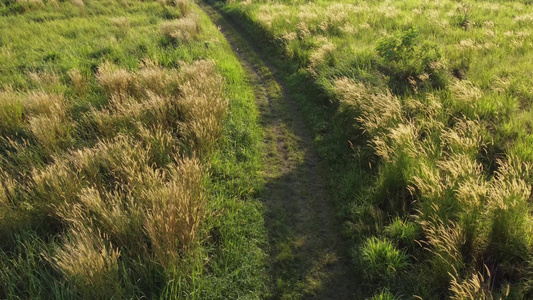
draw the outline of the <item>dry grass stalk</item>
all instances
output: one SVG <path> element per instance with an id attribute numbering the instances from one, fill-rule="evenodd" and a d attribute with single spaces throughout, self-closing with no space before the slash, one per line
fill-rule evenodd
<path id="1" fill-rule="evenodd" d="M 135 95 L 135 79 L 133 74 L 124 69 L 119 68 L 110 62 L 106 61 L 101 65 L 99 66 L 97 75 L 96 77 L 100 85 L 102 85 L 110 97 L 114 99 L 116 102 L 120 102 L 134 95 Z"/>
<path id="2" fill-rule="evenodd" d="M 170 128 L 175 126 L 176 113 L 170 113 L 175 107 L 177 91 L 184 77 L 175 70 L 165 70 L 161 68 L 154 62 L 148 60 L 143 62 L 141 69 L 135 73 L 119 68 L 108 62 L 101 65 L 97 77 L 100 83 L 108 93 L 109 97 L 107 108 L 100 110 L 93 109 L 86 117 L 97 125 L 100 134 L 111 138 L 118 127 L 128 126 L 132 127 L 137 122 L 142 122 L 146 125 L 162 124 Z"/>
<path id="3" fill-rule="evenodd" d="M 64 160 L 57 160 L 56 162 L 49 165 L 43 170 L 37 169 L 32 169 L 31 177 L 33 184 L 33 190 L 38 199 L 42 200 L 44 204 L 51 206 L 62 205 L 76 199 L 76 195 L 79 189 L 80 183 L 76 174 L 69 166 L 68 161 Z"/>
<path id="4" fill-rule="evenodd" d="M 120 253 L 118 249 L 114 248 L 111 244 L 107 244 L 104 237 L 88 228 L 81 229 L 76 228 L 70 232 L 69 237 L 64 244 L 52 257 L 48 259 L 57 270 L 68 280 L 77 286 L 81 292 L 83 297 L 87 299 L 105 299 L 112 295 L 119 295 L 120 283 L 118 271 L 118 260 Z"/>
<path id="5" fill-rule="evenodd" d="M 178 140 L 173 136 L 171 132 L 165 130 L 161 125 L 148 128 L 138 124 L 138 134 L 145 148 L 148 149 L 150 158 L 151 165 L 161 168 L 166 167 L 172 160 L 172 154 L 179 153 Z"/>
<path id="6" fill-rule="evenodd" d="M 410 157 L 416 158 L 420 155 L 419 148 L 417 145 L 417 138 L 418 134 L 414 125 L 410 123 L 405 124 L 400 124 L 395 128 L 390 129 L 390 131 L 380 136 L 376 136 L 372 141 L 373 147 L 378 155 L 386 161 L 389 162 L 393 161 L 400 153 L 406 154 Z"/>
<path id="7" fill-rule="evenodd" d="M 135 188 L 135 183 L 143 173 L 143 170 L 148 166 L 149 160 L 148 151 L 141 146 L 139 142 L 135 142 L 128 136 L 119 135 L 114 140 L 100 142 L 94 149 L 96 157 L 94 162 L 90 161 L 82 162 L 81 165 L 97 164 L 97 166 L 92 166 L 88 169 L 95 171 L 104 168 L 110 177 L 105 184 L 113 184 L 126 190 L 131 188 Z M 102 180 L 95 180 L 97 183 Z M 79 165 L 76 161 L 75 164 Z"/>
<path id="8" fill-rule="evenodd" d="M 34 93 L 29 95 L 25 104 L 25 109 L 30 116 L 28 120 L 28 126 L 30 130 L 43 147 L 44 150 L 50 153 L 54 153 L 69 143 L 73 123 L 69 116 L 68 105 L 62 96 L 58 95 L 42 93 Z"/>
<path id="9" fill-rule="evenodd" d="M 162 25 L 161 30 L 162 34 L 174 40 L 182 42 L 188 42 L 192 41 L 197 40 L 201 31 L 200 21 L 199 16 L 195 15 L 190 15 L 185 17 L 175 20 L 167 22 Z"/>
<path id="10" fill-rule="evenodd" d="M 57 116 L 49 117 L 47 116 L 30 118 L 29 123 L 29 129 L 42 146 L 45 151 L 51 154 L 56 152 L 65 145 L 68 144 L 71 135 L 72 125 L 65 122 Z"/>
<path id="11" fill-rule="evenodd" d="M 41 72 L 28 72 L 27 75 L 30 79 L 38 85 L 43 86 L 58 85 L 60 84 L 60 80 L 58 75 L 53 72 L 39 71 Z"/>
<path id="12" fill-rule="evenodd" d="M 75 69 L 72 69 L 68 71 L 68 72 L 71 82 L 77 95 L 80 96 L 85 94 L 88 88 L 88 84 L 86 80 L 82 75 L 79 70 Z"/>
<path id="13" fill-rule="evenodd" d="M 471 82 L 467 80 L 456 80 L 451 84 L 450 88 L 452 92 L 455 99 L 463 102 L 469 104 L 473 105 L 477 100 L 483 96 L 483 92 Z"/>
<path id="14" fill-rule="evenodd" d="M 347 78 L 342 78 L 335 81 L 335 89 L 342 104 L 356 110 L 356 119 L 361 122 L 364 128 L 371 136 L 375 136 L 380 132 L 386 130 L 401 121 L 401 103 L 397 98 L 388 91 L 384 93 L 375 93 L 370 90 L 361 83 L 357 83 Z"/>
<path id="15" fill-rule="evenodd" d="M 164 266 L 177 264 L 182 254 L 195 245 L 200 224 L 204 218 L 205 198 L 202 185 L 203 171 L 199 161 L 194 159 L 183 159 L 177 163 L 176 167 L 169 172 L 169 181 L 162 186 L 146 190 L 144 197 L 151 203 L 151 208 L 148 212 L 145 224 L 145 228 L 151 242 L 156 258 Z"/>
<path id="16" fill-rule="evenodd" d="M 330 42 L 326 42 L 317 49 L 310 54 L 309 62 L 310 69 L 312 72 L 326 60 L 334 57 L 334 52 L 336 48 L 334 44 Z"/>
<path id="17" fill-rule="evenodd" d="M 131 195 L 116 191 L 111 192 L 107 191 L 99 191 L 94 187 L 84 188 L 77 194 L 80 201 L 58 208 L 59 214 L 62 218 L 76 228 L 89 226 L 95 228 L 109 236 L 112 241 L 123 249 L 126 253 L 146 253 L 145 240 L 142 228 L 142 220 L 146 217 L 146 213 L 141 204 Z"/>
<path id="18" fill-rule="evenodd" d="M 448 150 L 451 153 L 464 153 L 473 154 L 477 153 L 482 141 L 483 128 L 479 121 L 464 119 L 455 119 L 456 123 L 454 127 L 450 129 L 444 129 L 441 134 L 442 139 L 442 143 L 441 147 Z"/>
<path id="19" fill-rule="evenodd" d="M 458 224 L 450 221 L 446 224 L 438 217 L 424 216 L 427 220 L 421 220 L 420 222 L 427 240 L 425 243 L 428 247 L 424 248 L 435 255 L 433 263 L 435 268 L 440 272 L 445 271 L 451 276 L 458 276 L 457 269 L 462 269 L 464 266 L 461 248 L 466 240 L 462 227 Z M 437 206 L 434 210 L 438 210 Z"/>
<path id="20" fill-rule="evenodd" d="M 181 126 L 185 132 L 186 137 L 199 152 L 207 151 L 212 147 L 222 131 L 222 121 L 226 113 L 228 105 L 228 100 L 223 97 L 222 86 L 223 88 L 223 79 L 220 75 L 216 74 L 214 61 L 198 61 L 188 66 L 184 67 L 184 72 L 187 79 L 181 87 L 183 97 L 179 99 L 178 106 L 186 120 Z"/>
<path id="21" fill-rule="evenodd" d="M 57 116 L 63 118 L 66 116 L 67 110 L 67 104 L 65 100 L 62 95 L 43 93 L 45 92 L 40 92 L 36 93 L 31 93 L 27 98 L 24 104 L 25 109 L 28 114 L 34 115 Z"/>
<path id="22" fill-rule="evenodd" d="M 515 157 L 509 157 L 507 161 L 498 160 L 500 166 L 492 183 L 492 186 L 489 192 L 489 196 L 491 207 L 506 210 L 516 207 L 523 207 L 530 199 L 532 189 L 531 185 L 527 181 L 530 177 L 529 173 L 532 168 L 531 164 L 524 163 Z"/>
<path id="23" fill-rule="evenodd" d="M 453 300 L 465 300 L 469 299 L 474 300 L 492 300 L 494 299 L 491 291 L 490 280 L 491 275 L 487 267 L 485 266 L 488 276 L 484 277 L 481 273 L 477 272 L 472 274 L 469 278 L 466 279 L 461 282 L 458 281 L 456 277 L 450 274 L 452 277 L 450 289 L 451 294 L 450 299 Z M 509 285 L 507 291 L 507 297 L 509 293 Z"/>
<path id="24" fill-rule="evenodd" d="M 110 22 L 116 27 L 120 28 L 121 29 L 126 29 L 130 26 L 130 22 L 128 18 L 124 16 L 120 16 L 122 17 L 116 17 L 110 18 Z"/>

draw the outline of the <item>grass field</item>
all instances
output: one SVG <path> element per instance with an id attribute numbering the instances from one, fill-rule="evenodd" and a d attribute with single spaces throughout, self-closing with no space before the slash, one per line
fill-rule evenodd
<path id="1" fill-rule="evenodd" d="M 361 299 L 524 299 L 533 298 L 533 223 L 531 205 L 533 186 L 533 7 L 530 1 L 447 0 L 439 1 L 303 1 L 229 0 L 215 5 L 240 31 L 232 39 L 253 41 L 257 49 L 236 49 L 247 67 L 244 71 L 225 38 L 195 3 L 185 0 L 138 1 L 134 0 L 0 0 L 0 299 L 155 299 L 250 299 L 265 298 L 300 299 L 338 290 Z M 349 249 L 340 249 L 335 237 L 321 237 L 319 232 L 334 233 L 336 224 L 319 218 L 334 218 L 327 208 L 332 194 Z M 348 251 L 354 273 L 336 283 L 326 278 Z M 328 178 L 328 190 L 318 183 Z M 309 128 L 315 140 L 305 134 Z"/>
<path id="2" fill-rule="evenodd" d="M 196 5 L 189 1 L 77 0 L 70 1 L 2 0 L 0 4 L 0 299 L 82 299 L 184 298 L 189 299 L 258 298 L 266 292 L 264 250 L 266 241 L 261 204 L 256 200 L 255 191 L 261 189 L 261 178 L 255 174 L 262 168 L 262 134 L 253 92 L 237 59 L 221 34 Z"/>
<path id="3" fill-rule="evenodd" d="M 339 215 L 344 219 L 344 235 L 351 240 L 353 267 L 360 272 L 353 285 L 361 285 L 362 296 L 374 299 L 399 299 L 417 297 L 425 299 L 526 299 L 532 297 L 532 262 L 533 257 L 531 203 L 533 150 L 532 115 L 533 8 L 528 1 L 272 1 L 235 0 L 217 4 L 221 10 L 261 45 L 275 45 L 275 50 L 270 55 L 277 56 L 278 63 L 293 66 L 292 87 L 303 90 L 309 79 L 322 93 L 315 96 L 316 103 L 301 103 L 316 136 L 315 140 L 330 170 L 331 189 L 337 196 Z"/>

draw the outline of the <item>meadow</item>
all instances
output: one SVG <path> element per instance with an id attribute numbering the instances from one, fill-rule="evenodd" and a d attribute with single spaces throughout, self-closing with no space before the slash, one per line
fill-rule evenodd
<path id="1" fill-rule="evenodd" d="M 184 0 L 136 1 L 90 0 L 1 0 L 0 5 L 0 299 L 185 299 L 258 298 L 265 293 L 265 236 L 261 205 L 254 194 L 262 184 L 257 172 L 261 168 L 262 134 L 253 92 L 237 59 L 222 35 L 194 3 Z"/>
<path id="2" fill-rule="evenodd" d="M 230 0 L 216 3 L 217 7 L 270 55 L 294 75 L 290 84 L 295 90 L 315 89 L 315 103 L 300 103 L 315 134 L 315 142 L 329 171 L 331 192 L 336 195 L 338 214 L 344 221 L 343 234 L 350 242 L 353 267 L 359 275 L 352 282 L 359 286 L 363 299 L 527 299 L 533 297 L 532 274 L 533 251 L 531 205 L 533 149 L 532 115 L 533 83 L 533 8 L 528 1 L 422 1 L 294 1 Z"/>

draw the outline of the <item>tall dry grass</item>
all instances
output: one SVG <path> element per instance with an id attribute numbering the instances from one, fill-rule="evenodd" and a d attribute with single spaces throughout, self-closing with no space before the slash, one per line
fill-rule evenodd
<path id="1" fill-rule="evenodd" d="M 221 128 L 221 121 L 224 117 L 227 109 L 227 100 L 222 97 L 223 92 L 222 87 L 224 83 L 222 77 L 216 74 L 215 62 L 206 60 L 183 66 L 183 74 L 162 69 L 152 62 L 147 61 L 138 73 L 134 73 L 116 67 L 109 63 L 104 63 L 99 69 L 97 79 L 109 95 L 109 101 L 106 109 L 92 111 L 91 118 L 96 124 L 101 134 L 111 133 L 115 127 L 134 127 L 135 121 L 142 120 L 143 124 L 150 125 L 160 124 L 167 130 L 172 131 L 176 127 L 184 137 L 191 149 L 201 152 L 208 151 L 214 144 L 220 134 Z"/>
<path id="2" fill-rule="evenodd" d="M 161 33 L 172 41 L 186 43 L 194 41 L 198 39 L 201 32 L 201 28 L 200 23 L 199 16 L 192 14 L 175 20 L 169 21 L 165 23 L 161 26 Z"/>
<path id="3" fill-rule="evenodd" d="M 7 208 L 12 201 L 14 196 L 15 196 L 15 189 L 16 183 L 0 166 L 0 206 Z"/>
<path id="4" fill-rule="evenodd" d="M 57 270 L 63 274 L 67 280 L 77 287 L 83 299 L 107 299 L 121 295 L 121 287 L 119 277 L 119 271 L 118 260 L 120 256 L 120 251 L 112 245 L 106 242 L 104 237 L 99 233 L 90 228 L 84 227 L 71 230 L 63 246 L 59 249 L 48 259 Z"/>
<path id="5" fill-rule="evenodd" d="M 169 180 L 161 186 L 147 189 L 143 194 L 149 204 L 149 210 L 146 216 L 145 227 L 156 258 L 163 266 L 172 265 L 179 265 L 180 260 L 191 248 L 196 246 L 199 227 L 205 216 L 206 199 L 202 188 L 203 168 L 197 159 L 181 159 L 175 167 L 171 169 L 167 175 Z"/>
<path id="6" fill-rule="evenodd" d="M 334 81 L 335 91 L 339 96 L 340 100 L 343 105 L 342 109 L 351 110 L 351 116 L 362 125 L 363 129 L 371 136 L 379 135 L 402 120 L 401 115 L 401 105 L 399 100 L 388 91 L 384 93 L 377 91 L 373 91 L 360 82 L 355 82 L 347 78 L 341 78 Z"/>
<path id="7" fill-rule="evenodd" d="M 458 281 L 455 277 L 452 277 L 450 289 L 451 294 L 450 299 L 454 300 L 469 299 L 474 299 L 487 300 L 498 299 L 492 295 L 491 276 L 490 272 L 486 266 L 485 267 L 486 273 L 485 277 L 481 272 L 474 273 L 468 278 L 462 281 Z M 507 289 L 503 297 L 508 297 L 510 291 L 509 287 L 511 286 L 507 285 Z"/>
<path id="8" fill-rule="evenodd" d="M 0 13 L 14 21 L 9 33 L 1 30 L 2 40 L 8 43 L 0 50 L 0 59 L 9 71 L 0 75 L 0 242 L 0 298 L 55 298 L 114 299 L 146 297 L 185 297 L 189 295 L 220 295 L 222 290 L 240 294 L 263 288 L 257 270 L 224 272 L 245 265 L 259 265 L 262 258 L 254 237 L 243 239 L 241 234 L 224 235 L 219 243 L 210 237 L 212 224 L 233 229 L 232 216 L 243 211 L 250 212 L 254 221 L 260 218 L 253 203 L 233 202 L 233 190 L 247 182 L 244 170 L 255 169 L 246 162 L 258 154 L 241 145 L 244 158 L 218 149 L 228 106 L 224 93 L 235 94 L 238 112 L 232 116 L 237 122 L 228 126 L 237 130 L 255 122 L 253 100 L 240 68 L 226 48 L 204 47 L 203 40 L 221 39 L 218 32 L 201 26 L 212 26 L 190 1 L 166 0 L 163 8 L 153 1 L 69 1 L 43 1 L 43 9 L 25 9 L 14 0 L 0 5 Z M 240 182 L 210 181 L 208 171 L 210 162 L 226 164 L 224 173 L 242 175 Z M 259 134 L 243 130 L 234 139 L 254 138 L 244 142 L 254 147 Z M 209 210 L 227 207 L 229 213 L 219 214 L 221 221 L 208 220 Z M 170 37 L 177 40 L 170 44 L 160 28 L 176 19 Z M 210 261 L 207 257 L 227 243 L 233 248 Z M 261 226 L 257 221 L 257 229 L 237 228 L 259 236 Z M 43 44 L 48 51 L 34 51 L 31 45 Z M 207 50 L 201 56 L 210 60 L 196 60 L 199 48 Z M 230 78 L 231 85 L 226 86 L 221 74 Z M 223 282 L 224 287 L 210 285 L 214 280 Z M 225 267 L 217 261 L 231 261 L 231 265 Z M 240 286 L 241 278 L 246 278 L 247 284 Z M 213 265 L 213 269 L 203 270 L 205 265 Z"/>
<path id="9" fill-rule="evenodd" d="M 180 126 L 188 142 L 201 152 L 207 151 L 212 148 L 215 142 L 220 135 L 222 127 L 220 122 L 225 116 L 228 104 L 228 100 L 222 97 L 224 84 L 222 76 L 212 74 L 216 74 L 214 61 L 199 61 L 184 67 L 184 72 L 188 78 L 181 87 L 182 98 L 177 104 L 179 110 L 188 121 L 180 124 Z"/>
<path id="10" fill-rule="evenodd" d="M 198 61 L 189 65 L 184 65 L 181 72 L 163 69 L 152 62 L 146 61 L 138 72 L 132 72 L 105 62 L 99 69 L 97 79 L 108 97 L 108 104 L 100 109 L 92 108 L 85 116 L 86 121 L 93 122 L 98 129 L 101 137 L 94 147 L 69 151 L 68 155 L 43 169 L 35 169 L 33 173 L 33 192 L 47 202 L 51 212 L 74 229 L 85 226 L 103 235 L 124 253 L 131 255 L 150 255 L 167 270 L 180 266 L 182 259 L 198 246 L 200 225 L 205 218 L 206 197 L 203 191 L 204 168 L 196 155 L 206 155 L 214 145 L 221 132 L 221 124 L 227 109 L 227 100 L 222 97 L 224 81 L 216 73 L 214 61 Z M 99 255 L 115 260 L 115 252 L 104 250 L 94 235 L 75 233 L 75 244 L 68 242 L 58 257 L 53 260 L 66 276 L 74 277 L 77 268 L 86 262 L 79 262 L 79 257 L 72 258 L 74 249 L 87 256 L 95 256 L 94 249 L 99 249 Z M 75 281 L 77 285 L 91 286 L 97 279 L 88 273 L 81 273 Z M 50 98 L 36 98 L 30 109 L 42 111 L 41 104 L 52 112 L 54 108 L 44 104 Z M 63 108 L 58 98 L 56 102 L 47 103 Z M 117 133 L 121 129 L 131 130 L 131 134 Z M 100 263 L 106 274 L 112 271 Z M 86 249 L 82 249 L 82 243 L 89 243 Z M 108 258 L 99 257 L 100 262 Z"/>
<path id="11" fill-rule="evenodd" d="M 6 89 L 0 96 L 6 101 L 0 102 L 6 117 L 0 122 L 3 134 L 24 130 L 33 137 L 39 149 L 47 154 L 47 163 L 40 164 L 30 163 L 26 175 L 19 174 L 24 181 L 21 191 L 31 197 L 30 206 L 44 216 L 58 220 L 66 234 L 61 245 L 46 255 L 48 261 L 85 299 L 106 299 L 123 295 L 119 271 L 121 254 L 127 257 L 141 257 L 150 264 L 159 264 L 169 277 L 178 267 L 184 274 L 190 271 L 182 264 L 199 246 L 201 240 L 200 229 L 206 217 L 207 196 L 204 191 L 205 164 L 204 156 L 210 153 L 220 135 L 228 104 L 223 95 L 224 80 L 216 72 L 214 61 L 197 61 L 191 64 L 183 64 L 181 70 L 163 68 L 147 59 L 137 72 L 130 71 L 107 62 L 101 65 L 95 79 L 105 92 L 107 103 L 100 108 L 92 107 L 82 114 L 81 121 L 73 122 L 72 114 L 73 106 L 65 96 L 42 92 L 23 94 Z M 9 207 L 14 200 L 16 183 L 8 172 L 18 172 L 13 168 L 0 172 L 0 206 Z M 78 148 L 72 141 L 80 135 L 76 131 L 91 128 L 86 126 L 96 127 L 98 138 Z M 75 93 L 80 97 L 87 88 L 87 81 L 75 70 L 69 73 Z M 14 152 L 23 153 L 32 142 L 24 140 L 8 142 Z"/>
<path id="12" fill-rule="evenodd" d="M 439 117 L 442 107 L 441 100 L 430 94 L 425 104 L 412 98 L 402 102 L 388 91 L 374 91 L 350 79 L 340 78 L 333 83 L 341 105 L 341 111 L 355 122 L 362 133 L 369 137 L 369 144 L 381 160 L 376 184 L 371 191 L 374 203 L 380 209 L 393 214 L 409 214 L 416 219 L 421 232 L 417 242 L 429 253 L 421 264 L 420 273 L 431 272 L 431 276 L 425 278 L 427 284 L 448 292 L 453 299 L 491 299 L 495 296 L 492 285 L 499 287 L 508 283 L 501 278 L 520 272 L 525 275 L 522 265 L 526 263 L 531 243 L 532 224 L 526 199 L 530 199 L 529 166 L 511 155 L 499 162 L 493 177 L 488 177 L 483 165 L 479 160 L 479 152 L 484 144 L 485 127 L 481 121 L 463 116 L 454 118 L 451 126 L 443 123 Z M 456 81 L 450 87 L 451 95 L 465 106 L 476 105 L 482 95 L 480 89 L 465 81 Z M 477 267 L 490 262 L 491 267 L 486 270 L 493 273 L 493 278 L 481 275 L 484 270 Z M 387 222 L 379 211 L 374 214 L 375 222 Z M 415 203 L 416 210 L 409 209 Z"/>

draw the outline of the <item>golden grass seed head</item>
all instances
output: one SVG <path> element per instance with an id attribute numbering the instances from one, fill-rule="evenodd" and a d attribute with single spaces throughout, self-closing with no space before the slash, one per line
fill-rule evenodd
<path id="1" fill-rule="evenodd" d="M 61 205 L 75 199 L 80 186 L 80 182 L 76 173 L 71 168 L 68 161 L 64 159 L 56 159 L 56 161 L 42 169 L 36 168 L 31 171 L 31 179 L 33 184 L 32 189 L 35 194 L 42 203 L 40 204 L 50 206 Z"/>
<path id="2" fill-rule="evenodd" d="M 452 300 L 475 299 L 484 300 L 490 300 L 494 299 L 491 290 L 492 290 L 490 277 L 490 273 L 485 277 L 479 272 L 473 272 L 470 276 L 461 281 L 457 279 L 458 276 L 451 275 L 451 282 L 449 289 L 451 293 L 450 298 Z"/>
<path id="3" fill-rule="evenodd" d="M 103 87 L 109 95 L 114 97 L 118 101 L 129 97 L 134 94 L 135 88 L 135 79 L 133 74 L 124 69 L 120 68 L 107 61 L 99 66 L 97 75 L 96 77 L 100 85 L 104 86 Z"/>
<path id="4" fill-rule="evenodd" d="M 177 162 L 175 168 L 171 169 L 169 181 L 162 186 L 146 190 L 145 197 L 151 206 L 146 219 L 145 228 L 153 247 L 156 257 L 163 266 L 174 265 L 178 263 L 182 253 L 195 245 L 199 227 L 205 216 L 205 197 L 202 185 L 203 175 L 203 169 L 198 159 L 184 158 Z"/>
<path id="5" fill-rule="evenodd" d="M 221 123 L 227 111 L 228 105 L 228 100 L 223 97 L 222 89 L 223 83 L 223 78 L 215 73 L 215 63 L 212 61 L 204 60 L 182 67 L 187 80 L 181 85 L 182 95 L 176 104 L 185 118 L 185 122 L 180 124 L 181 129 L 188 140 L 200 152 L 208 151 L 216 141 L 222 130 Z"/>
<path id="6" fill-rule="evenodd" d="M 309 64 L 310 70 L 314 71 L 319 66 L 325 62 L 323 61 L 333 58 L 336 48 L 334 44 L 330 42 L 325 42 L 327 43 L 322 44 L 319 48 L 311 52 L 309 59 Z"/>
<path id="7" fill-rule="evenodd" d="M 372 136 L 376 135 L 379 132 L 386 130 L 401 120 L 401 104 L 397 97 L 391 94 L 390 91 L 382 92 L 374 92 L 369 89 L 359 82 L 355 82 L 347 78 L 341 78 L 334 81 L 335 90 L 341 102 L 345 105 L 356 108 L 359 113 L 359 116 L 354 116 L 363 126 L 365 130 Z"/>
<path id="8" fill-rule="evenodd" d="M 31 117 L 28 122 L 28 126 L 30 131 L 35 137 L 44 150 L 50 154 L 56 153 L 60 149 L 67 146 L 71 143 L 71 135 L 73 128 L 73 124 L 69 121 L 62 120 L 59 116 L 55 115 L 56 116 L 45 116 Z"/>
<path id="9" fill-rule="evenodd" d="M 429 217 L 429 218 L 420 222 L 427 240 L 426 244 L 430 247 L 425 248 L 434 255 L 434 263 L 438 265 L 441 269 L 447 270 L 448 276 L 457 276 L 457 269 L 462 269 L 463 265 L 463 261 L 461 249 L 463 244 L 465 243 L 465 236 L 460 224 L 449 221 L 447 225 L 438 217 Z"/>
<path id="10" fill-rule="evenodd" d="M 111 245 L 105 242 L 105 237 L 89 228 L 73 228 L 63 245 L 53 256 L 48 259 L 57 270 L 69 281 L 76 285 L 80 290 L 84 298 L 97 299 L 104 299 L 112 295 L 116 295 L 119 290 L 118 258 L 120 257 L 120 251 Z"/>

